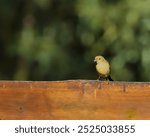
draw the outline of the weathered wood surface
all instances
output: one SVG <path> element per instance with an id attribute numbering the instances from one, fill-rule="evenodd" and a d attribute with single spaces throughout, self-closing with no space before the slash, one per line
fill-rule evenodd
<path id="1" fill-rule="evenodd" d="M 83 119 L 81 120 L 90 119 L 150 119 L 150 83 L 132 82 L 101 82 L 97 81 L 77 80 L 71 80 L 73 81 L 39 82 L 35 82 L 27 81 L 29 82 L 9 81 L 0 81 L 0 119 L 22 119 L 20 120 L 29 119 L 76 119 Z"/>

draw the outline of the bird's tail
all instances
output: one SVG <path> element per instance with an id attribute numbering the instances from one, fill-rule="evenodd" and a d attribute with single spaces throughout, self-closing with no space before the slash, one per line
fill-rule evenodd
<path id="1" fill-rule="evenodd" d="M 110 75 L 106 78 L 110 81 L 114 81 L 111 77 Z"/>

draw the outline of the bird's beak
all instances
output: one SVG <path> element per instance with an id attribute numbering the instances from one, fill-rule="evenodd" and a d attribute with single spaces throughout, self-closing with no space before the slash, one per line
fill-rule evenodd
<path id="1" fill-rule="evenodd" d="M 94 62 L 96 62 L 96 59 L 94 59 Z"/>

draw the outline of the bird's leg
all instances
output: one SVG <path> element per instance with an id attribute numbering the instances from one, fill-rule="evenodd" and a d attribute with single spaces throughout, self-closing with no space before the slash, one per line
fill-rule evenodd
<path id="1" fill-rule="evenodd" d="M 109 75 L 107 78 L 106 76 L 106 81 L 111 81 L 109 79 Z"/>
<path id="2" fill-rule="evenodd" d="M 99 76 L 98 79 L 99 81 L 103 81 L 104 79 L 103 78 Z"/>

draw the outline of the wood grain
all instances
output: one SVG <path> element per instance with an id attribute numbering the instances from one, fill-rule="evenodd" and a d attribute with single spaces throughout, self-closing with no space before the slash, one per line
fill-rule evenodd
<path id="1" fill-rule="evenodd" d="M 62 119 L 66 120 L 71 119 L 83 119 L 81 120 L 90 119 L 96 119 L 94 120 L 103 119 L 139 119 L 150 119 L 150 83 L 140 82 L 102 82 L 90 80 L 72 80 L 68 81 L 60 81 L 44 82 L 22 81 L 0 81 L 0 119 L 14 119 L 14 120 L 18 119 L 22 120 L 29 119 L 33 120 L 36 119 Z"/>

